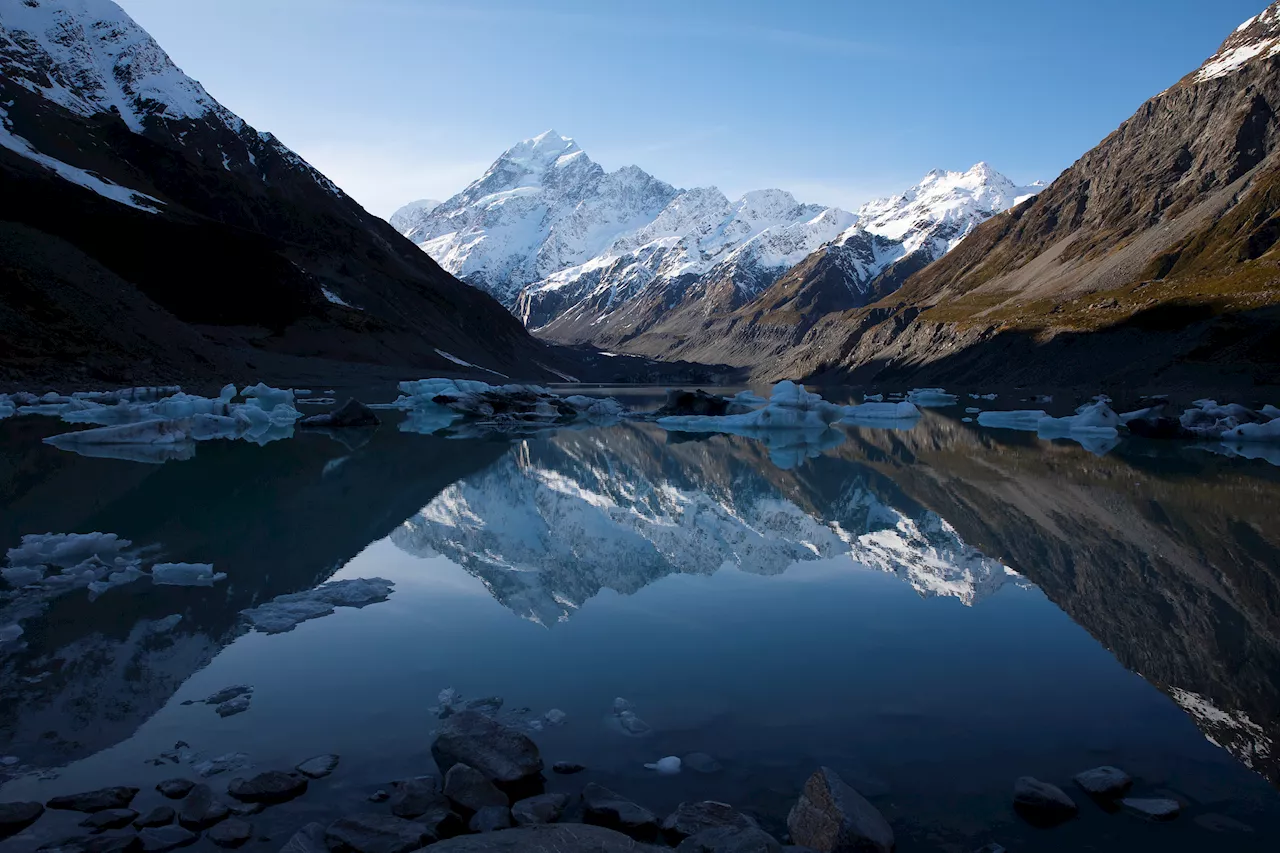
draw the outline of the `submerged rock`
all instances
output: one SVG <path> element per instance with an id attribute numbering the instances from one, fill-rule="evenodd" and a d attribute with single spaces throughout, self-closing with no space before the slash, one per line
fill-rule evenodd
<path id="1" fill-rule="evenodd" d="M 1075 817 L 1078 812 L 1075 802 L 1058 787 L 1031 777 L 1021 777 L 1016 782 L 1014 788 L 1014 806 L 1016 811 L 1031 824 L 1038 826 L 1053 826 Z"/>
<path id="2" fill-rule="evenodd" d="M 251 703 L 251 695 L 245 694 L 218 705 L 215 710 L 218 715 L 223 718 L 235 715 L 248 710 Z"/>
<path id="3" fill-rule="evenodd" d="M 111 787 L 93 791 L 55 797 L 49 800 L 46 804 L 49 809 L 78 811 L 92 813 L 112 809 L 127 808 L 137 794 L 139 789 L 131 787 Z"/>
<path id="4" fill-rule="evenodd" d="M 483 807 L 475 812 L 469 823 L 469 828 L 472 832 L 485 833 L 509 828 L 513 825 L 511 811 L 505 806 L 492 805 Z"/>
<path id="5" fill-rule="evenodd" d="M 10 802 L 0 804 L 0 839 L 16 834 L 32 824 L 41 817 L 45 810 L 45 806 L 37 802 Z"/>
<path id="6" fill-rule="evenodd" d="M 279 853 L 329 853 L 326 841 L 326 828 L 317 821 L 306 825 L 296 832 L 285 844 L 281 849 Z"/>
<path id="7" fill-rule="evenodd" d="M 806 783 L 800 798 L 788 816 L 787 822 L 793 842 L 824 853 L 891 853 L 895 843 L 893 830 L 878 810 L 830 769 L 823 767 L 813 774 Z"/>
<path id="8" fill-rule="evenodd" d="M 434 809 L 441 808 L 448 810 L 450 807 L 447 799 L 439 789 L 435 778 L 430 776 L 404 780 L 397 783 L 390 797 L 391 812 L 396 816 L 407 819 L 417 818 Z"/>
<path id="9" fill-rule="evenodd" d="M 194 787 L 182 803 L 178 813 L 178 822 L 185 828 L 197 831 L 207 829 L 229 816 L 229 810 L 226 804 L 216 799 L 211 788 L 205 783 Z"/>
<path id="10" fill-rule="evenodd" d="M 456 764 L 466 764 L 482 773 L 486 778 L 499 784 L 517 782 L 540 775 L 544 765 L 536 744 L 524 734 L 501 724 L 474 710 L 467 710 L 452 716 L 443 722 L 432 748 L 432 753 L 441 772 L 446 772 Z"/>
<path id="11" fill-rule="evenodd" d="M 194 788 L 196 783 L 190 780 L 178 778 L 164 780 L 156 785 L 156 790 L 168 799 L 182 799 Z"/>
<path id="12" fill-rule="evenodd" d="M 757 826 L 753 820 L 735 809 L 729 804 L 709 800 L 697 802 L 683 802 L 662 823 L 662 830 L 669 839 L 676 841 L 713 829 L 733 828 L 738 830 Z"/>
<path id="13" fill-rule="evenodd" d="M 651 811 L 597 783 L 588 783 L 582 794 L 585 822 L 591 824 L 617 830 L 639 840 L 650 840 L 656 837 L 658 829 L 658 819 Z"/>
<path id="14" fill-rule="evenodd" d="M 143 829 L 137 836 L 143 853 L 161 853 L 194 844 L 200 838 L 197 834 L 179 826 L 172 825 Z"/>
<path id="15" fill-rule="evenodd" d="M 1125 798 L 1120 802 L 1124 809 L 1129 812 L 1145 819 L 1156 821 L 1166 821 L 1175 819 L 1181 812 L 1181 805 L 1175 800 L 1167 798 Z"/>
<path id="16" fill-rule="evenodd" d="M 469 811 L 477 812 L 486 807 L 497 806 L 505 808 L 509 805 L 509 798 L 488 780 L 481 772 L 462 762 L 450 768 L 445 776 L 443 793 L 454 803 Z"/>
<path id="17" fill-rule="evenodd" d="M 193 765 L 192 768 L 199 776 L 207 778 L 224 772 L 240 770 L 252 766 L 249 757 L 246 753 L 229 753 L 217 757 L 199 762 Z"/>
<path id="18" fill-rule="evenodd" d="M 225 703 L 244 695 L 253 693 L 254 688 L 250 685 L 234 685 L 222 689 L 209 696 L 204 700 L 205 704 L 218 705 Z"/>
<path id="19" fill-rule="evenodd" d="M 210 829 L 206 834 L 206 838 L 215 845 L 225 848 L 233 848 L 240 847 L 253 837 L 253 825 L 239 818 L 230 818 Z"/>
<path id="20" fill-rule="evenodd" d="M 676 849 L 681 853 L 781 853 L 785 849 L 778 841 L 758 827 L 722 827 L 705 830 L 682 841 Z M 872 850 L 876 848 L 849 848 L 850 853 L 861 853 L 862 849 Z M 805 848 L 790 848 L 797 851 Z"/>
<path id="21" fill-rule="evenodd" d="M 515 823 L 521 826 L 547 824 L 557 822 L 568 807 L 570 799 L 567 795 L 560 793 L 548 793 L 517 801 L 511 808 L 511 813 Z"/>
<path id="22" fill-rule="evenodd" d="M 247 780 L 238 778 L 231 781 L 228 786 L 228 793 L 233 797 L 243 802 L 272 804 L 285 802 L 301 795 L 307 791 L 308 780 L 300 774 L 277 771 L 266 771 Z"/>
<path id="23" fill-rule="evenodd" d="M 1125 772 L 1112 766 L 1102 766 L 1078 773 L 1073 779 L 1079 787 L 1087 793 L 1093 796 L 1108 799 L 1121 798 L 1132 786 L 1132 778 Z"/>
<path id="24" fill-rule="evenodd" d="M 299 764 L 295 767 L 297 771 L 310 778 L 317 779 L 330 775 L 338 766 L 340 759 L 338 755 L 330 754 L 313 757 Z"/>
<path id="25" fill-rule="evenodd" d="M 138 812 L 131 809 L 108 809 L 97 812 L 80 822 L 80 826 L 89 829 L 93 832 L 99 832 L 110 829 L 119 829 L 129 825 L 138 817 Z"/>
<path id="26" fill-rule="evenodd" d="M 409 853 L 437 840 L 425 825 L 398 817 L 380 814 L 358 814 L 338 819 L 325 829 L 325 840 L 328 850 L 334 853 Z"/>
<path id="27" fill-rule="evenodd" d="M 176 810 L 169 806 L 162 805 L 154 808 L 134 821 L 134 826 L 140 829 L 169 825 L 176 820 Z"/>
<path id="28" fill-rule="evenodd" d="M 586 769 L 585 765 L 577 763 L 561 761 L 555 763 L 552 767 L 553 772 L 564 775 L 569 775 L 581 772 Z"/>
<path id="29" fill-rule="evenodd" d="M 685 755 L 682 759 L 682 766 L 697 773 L 706 774 L 711 774 L 719 772 L 723 769 L 720 763 L 715 760 L 712 756 L 702 752 L 696 752 Z"/>

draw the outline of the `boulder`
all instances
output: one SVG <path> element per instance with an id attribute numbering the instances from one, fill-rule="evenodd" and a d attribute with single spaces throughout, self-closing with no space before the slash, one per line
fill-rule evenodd
<path id="1" fill-rule="evenodd" d="M 657 817 L 649 810 L 596 783 L 588 783 L 583 792 L 584 822 L 616 830 L 639 840 L 648 840 L 656 838 L 659 827 Z"/>
<path id="2" fill-rule="evenodd" d="M 207 829 L 228 817 L 229 810 L 226 804 L 216 799 L 211 788 L 206 784 L 201 784 L 194 787 L 180 806 L 178 813 L 178 820 L 182 827 L 196 831 Z"/>
<path id="3" fill-rule="evenodd" d="M 1121 805 L 1126 811 L 1148 820 L 1157 821 L 1169 821 L 1177 817 L 1181 810 L 1181 805 L 1175 800 L 1168 798 L 1126 798 L 1121 801 Z"/>
<path id="4" fill-rule="evenodd" d="M 43 804 L 35 802 L 12 802 L 8 803 L 0 803 L 0 839 L 8 837 L 21 831 L 32 824 L 41 817 L 45 809 Z"/>
<path id="5" fill-rule="evenodd" d="M 783 847 L 779 842 L 767 833 L 755 826 L 748 827 L 722 827 L 705 830 L 682 841 L 676 849 L 681 853 L 782 853 Z"/>
<path id="6" fill-rule="evenodd" d="M 338 819 L 325 830 L 325 839 L 328 850 L 334 853 L 409 853 L 437 840 L 425 825 L 398 817 L 380 814 L 357 814 Z"/>
<path id="7" fill-rule="evenodd" d="M 176 818 L 176 812 L 174 808 L 162 805 L 154 808 L 134 821 L 134 826 L 140 829 L 145 828 L 163 826 L 172 824 Z"/>
<path id="8" fill-rule="evenodd" d="M 512 816 L 510 810 L 504 806 L 493 805 L 483 807 L 475 812 L 469 823 L 469 828 L 472 832 L 483 833 L 506 829 L 512 826 Z"/>
<path id="9" fill-rule="evenodd" d="M 755 822 L 729 805 L 721 802 L 708 800 L 697 802 L 683 802 L 662 823 L 663 833 L 674 843 L 707 830 L 726 828 L 745 829 L 757 826 Z"/>
<path id="10" fill-rule="evenodd" d="M 540 775 L 544 765 L 536 744 L 524 734 L 497 722 L 475 710 L 466 710 L 443 721 L 436 739 L 432 746 L 432 753 L 440 770 L 445 773 L 456 764 L 466 764 L 476 769 L 488 779 L 500 785 L 517 783 Z"/>
<path id="11" fill-rule="evenodd" d="M 499 832 L 459 837 L 434 844 L 429 853 L 658 853 L 669 848 L 654 847 L 639 843 L 625 835 L 602 827 L 576 824 L 554 824 L 519 827 Z"/>
<path id="12" fill-rule="evenodd" d="M 137 835 L 142 853 L 161 853 L 193 844 L 199 839 L 198 835 L 180 826 L 172 825 L 144 829 Z"/>
<path id="13" fill-rule="evenodd" d="M 96 833 L 111 829 L 119 829 L 130 825 L 138 816 L 138 812 L 131 809 L 108 809 L 94 813 L 78 825 Z"/>
<path id="14" fill-rule="evenodd" d="M 686 755 L 681 759 L 683 767 L 695 772 L 703 774 L 711 774 L 716 773 L 722 770 L 722 766 L 711 756 L 702 752 L 695 752 Z"/>
<path id="15" fill-rule="evenodd" d="M 444 793 L 447 798 L 467 811 L 476 812 L 486 807 L 495 806 L 505 808 L 509 805 L 509 798 L 476 769 L 466 764 L 459 763 L 450 768 L 444 778 Z"/>
<path id="16" fill-rule="evenodd" d="M 280 771 L 266 771 L 249 779 L 235 778 L 228 784 L 228 793 L 241 802 L 274 804 L 286 802 L 304 794 L 308 787 L 307 778 L 297 773 L 287 773 Z"/>
<path id="17" fill-rule="evenodd" d="M 713 395 L 699 389 L 694 391 L 680 390 L 669 390 L 664 405 L 653 413 L 654 418 L 673 416 L 707 416 L 718 417 L 730 414 L 731 398 Z"/>
<path id="18" fill-rule="evenodd" d="M 190 780 L 178 778 L 174 778 L 160 782 L 156 786 L 156 790 L 168 799 L 181 799 L 187 796 L 194 787 L 196 783 Z"/>
<path id="19" fill-rule="evenodd" d="M 324 826 L 316 821 L 306 825 L 296 832 L 285 844 L 281 849 L 279 853 L 329 853 L 326 841 L 326 831 Z"/>
<path id="20" fill-rule="evenodd" d="M 894 833 L 882 814 L 871 804 L 830 769 L 822 767 L 809 778 L 798 801 L 788 816 L 787 822 L 793 842 L 823 853 L 891 853 L 895 845 Z"/>
<path id="21" fill-rule="evenodd" d="M 1023 818 L 1033 825 L 1043 827 L 1053 826 L 1075 817 L 1078 812 L 1075 802 L 1058 787 L 1031 777 L 1021 777 L 1016 781 L 1014 789 L 1014 808 Z"/>
<path id="22" fill-rule="evenodd" d="M 338 755 L 328 754 L 311 758 L 295 766 L 296 771 L 312 779 L 318 779 L 330 775 L 338 766 L 340 759 Z"/>
<path id="23" fill-rule="evenodd" d="M 407 819 L 416 818 L 435 808 L 442 807 L 446 809 L 450 807 L 448 801 L 438 788 L 435 777 L 426 776 L 402 781 L 395 784 L 390 800 L 391 812 L 396 816 Z"/>
<path id="24" fill-rule="evenodd" d="M 206 834 L 206 838 L 215 845 L 224 848 L 236 848 L 241 846 L 251 839 L 253 835 L 253 827 L 251 823 L 239 818 L 230 818 L 211 828 Z"/>
<path id="25" fill-rule="evenodd" d="M 47 808 L 59 810 L 70 810 L 91 813 L 112 809 L 127 808 L 140 789 L 129 787 L 111 787 L 93 791 L 55 797 L 46 802 Z"/>
<path id="26" fill-rule="evenodd" d="M 251 704 L 252 694 L 245 694 L 220 704 L 215 708 L 216 712 L 219 716 L 224 718 L 238 714 L 248 710 Z"/>
<path id="27" fill-rule="evenodd" d="M 587 768 L 584 765 L 572 762 L 561 761 L 555 763 L 552 767 L 553 772 L 564 775 L 572 775 L 583 771 Z"/>
<path id="28" fill-rule="evenodd" d="M 380 421 L 375 412 L 366 405 L 350 397 L 346 402 L 339 407 L 327 413 L 319 414 L 301 419 L 297 425 L 304 428 L 342 428 L 379 426 Z"/>
<path id="29" fill-rule="evenodd" d="M 84 840 L 77 845 L 79 853 L 137 853 L 141 848 L 141 843 L 137 835 L 131 832 L 118 832 L 114 833 L 108 833 Z"/>
<path id="30" fill-rule="evenodd" d="M 242 696 L 253 693 L 254 688 L 250 685 L 235 685 L 221 689 L 203 700 L 205 704 L 220 705 Z"/>
<path id="31" fill-rule="evenodd" d="M 1132 778 L 1125 772 L 1112 766 L 1102 766 L 1078 773 L 1073 779 L 1081 789 L 1092 796 L 1104 799 L 1116 799 L 1125 795 L 1132 785 Z"/>
<path id="32" fill-rule="evenodd" d="M 511 807 L 511 812 L 515 823 L 522 826 L 547 824 L 557 822 L 569 805 L 569 797 L 561 793 L 548 793 L 520 800 Z"/>

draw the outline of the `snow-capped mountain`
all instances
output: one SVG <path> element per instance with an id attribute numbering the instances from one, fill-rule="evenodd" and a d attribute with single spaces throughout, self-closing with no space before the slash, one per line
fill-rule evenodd
<path id="1" fill-rule="evenodd" d="M 675 189 L 633 166 L 606 174 L 572 139 L 548 131 L 505 152 L 478 181 L 450 200 L 421 216 L 405 208 L 393 217 L 399 229 L 448 270 L 495 295 L 529 327 L 552 339 L 662 355 L 636 340 L 671 316 L 688 313 L 703 317 L 720 316 L 747 305 L 791 269 L 820 251 L 831 251 L 852 289 L 870 293 L 874 279 L 908 257 L 918 265 L 941 256 L 986 218 L 1037 192 L 1041 186 L 1018 187 L 982 162 L 964 173 L 935 171 L 902 195 L 869 203 L 856 213 L 799 201 L 782 189 L 756 190 L 732 201 L 714 187 Z"/>
<path id="2" fill-rule="evenodd" d="M 389 224 L 403 235 L 407 235 L 422 225 L 426 217 L 435 209 L 440 206 L 441 202 L 433 199 L 420 199 L 403 206 L 396 211 L 389 219 Z"/>
<path id="3" fill-rule="evenodd" d="M 491 369 L 522 367 L 531 376 L 554 377 L 536 366 L 565 358 L 532 338 L 489 297 L 456 281 L 270 133 L 259 132 L 217 102 L 201 84 L 184 74 L 150 35 L 111 0 L 0 0 L 0 218 L 28 227 L 18 238 L 26 280 L 42 282 L 40 300 L 54 300 L 38 317 L 16 316 L 6 343 L 19 370 L 61 375 L 68 364 L 106 376 L 145 370 L 154 378 L 249 377 L 262 361 L 260 342 L 207 332 L 212 327 L 271 329 L 270 349 L 278 353 L 457 369 L 440 351 Z M 74 249 L 89 263 L 66 263 Z M 14 305 L 44 304 L 25 297 Z"/>
<path id="4" fill-rule="evenodd" d="M 728 565 L 754 574 L 778 574 L 799 562 L 838 557 L 899 576 L 922 595 L 955 597 L 970 606 L 1019 576 L 965 543 L 945 520 L 927 510 L 912 518 L 885 503 L 859 478 L 850 478 L 833 498 L 825 498 L 800 477 L 777 473 L 745 440 L 727 439 L 725 444 L 744 453 L 708 454 L 698 448 L 674 449 L 641 428 L 619 427 L 608 434 L 562 433 L 547 441 L 522 444 L 485 471 L 454 483 L 391 534 L 392 542 L 408 553 L 424 556 L 444 555 L 484 581 L 497 600 L 523 617 L 547 626 L 564 620 L 604 587 L 627 595 L 672 573 L 708 574 Z"/>
<path id="5" fill-rule="evenodd" d="M 1206 61 L 1194 75 L 1195 82 L 1203 82 L 1227 76 L 1236 72 L 1253 62 L 1280 54 L 1280 4 L 1273 4 L 1261 13 L 1241 23 L 1215 54 Z"/>

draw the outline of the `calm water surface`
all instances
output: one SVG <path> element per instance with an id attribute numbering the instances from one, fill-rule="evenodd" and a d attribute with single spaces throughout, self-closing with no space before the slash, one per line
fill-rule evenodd
<path id="1" fill-rule="evenodd" d="M 35 799 L 116 783 L 143 787 L 135 807 L 150 807 L 156 780 L 192 773 L 189 761 L 240 751 L 259 769 L 286 768 L 319 753 L 341 753 L 342 766 L 304 798 L 255 818 L 264 837 L 247 849 L 275 850 L 304 821 L 369 807 L 364 799 L 391 780 L 435 771 L 429 753 L 440 690 L 501 698 L 532 720 L 560 708 L 568 721 L 533 733 L 546 759 L 586 763 L 586 774 L 550 779 L 551 789 L 573 792 L 597 780 L 662 813 L 690 797 L 732 801 L 779 835 L 804 778 L 825 763 L 874 801 L 896 827 L 901 851 L 967 851 L 995 839 L 1012 850 L 1275 850 L 1280 842 L 1280 758 L 1272 753 L 1280 722 L 1280 476 L 1266 461 L 1221 457 L 1192 448 L 1126 442 L 1102 457 L 1076 445 L 960 423 L 962 407 L 930 411 L 913 431 L 842 429 L 799 454 L 731 435 L 683 441 L 647 424 L 455 439 L 401 431 L 395 414 L 375 433 L 341 440 L 309 433 L 259 447 L 243 442 L 205 442 L 190 459 L 157 464 L 76 456 L 39 443 L 67 426 L 47 417 L 0 420 L 0 549 L 17 548 L 24 534 L 109 532 L 130 540 L 145 560 L 211 563 L 228 578 L 208 588 L 155 587 L 145 578 L 90 598 L 84 588 L 38 602 L 0 583 L 0 624 L 18 614 L 23 636 L 0 647 L 0 754 L 19 761 L 0 770 L 0 800 Z M 1049 831 L 1028 828 L 1010 810 L 1012 780 L 1030 774 L 1073 791 L 1071 775 L 1099 764 L 1118 764 L 1136 777 L 1135 793 L 1178 797 L 1187 808 L 1167 826 L 1104 812 L 1080 795 L 1081 819 Z M 395 582 L 389 600 L 305 622 L 286 634 L 250 632 L 240 611 L 331 580 L 377 577 Z M 644 763 L 697 751 L 715 756 L 721 772 L 658 777 Z M 19 851 L 74 833 L 74 816 L 53 815 L 0 846 Z M 197 700 L 234 683 L 255 686 L 250 711 L 223 719 Z M 652 731 L 640 738 L 623 732 L 611 710 L 615 696 L 628 698 Z M 157 757 L 181 739 L 191 745 L 182 768 Z"/>

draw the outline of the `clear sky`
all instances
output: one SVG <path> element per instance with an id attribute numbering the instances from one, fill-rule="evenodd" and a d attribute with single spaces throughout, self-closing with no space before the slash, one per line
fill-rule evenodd
<path id="1" fill-rule="evenodd" d="M 1020 183 L 1053 178 L 1155 94 L 1201 64 L 1241 22 L 1265 8 L 1266 0 L 625 0 L 118 0 L 188 74 L 259 130 L 270 130 L 379 216 L 416 197 L 447 198 L 478 176 L 506 147 L 550 128 L 572 137 L 606 170 L 633 163 L 675 186 L 716 185 L 730 195 L 776 185 L 806 201 L 852 207 L 869 198 L 905 189 L 931 168 L 964 169 L 982 159 Z"/>

